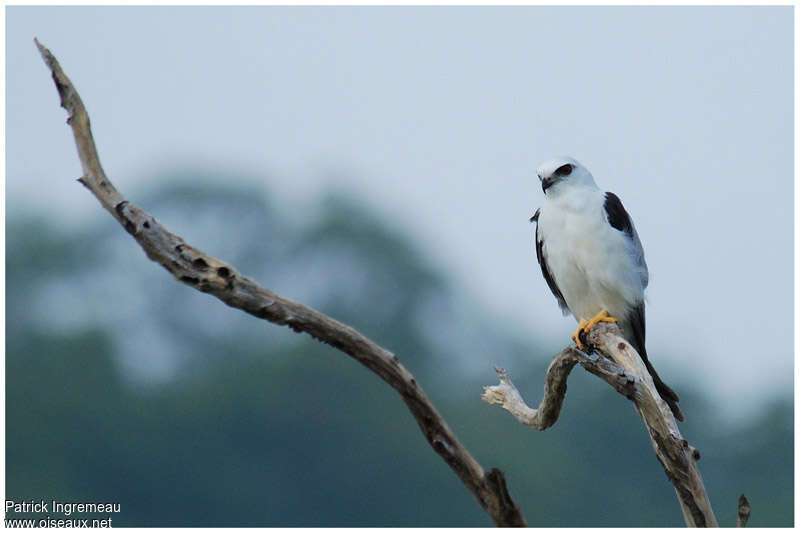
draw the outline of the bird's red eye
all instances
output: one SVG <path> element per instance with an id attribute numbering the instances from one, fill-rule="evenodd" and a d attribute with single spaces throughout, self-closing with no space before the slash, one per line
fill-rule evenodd
<path id="1" fill-rule="evenodd" d="M 565 164 L 560 167 L 556 170 L 554 174 L 558 176 L 567 176 L 571 174 L 573 168 L 571 164 Z"/>

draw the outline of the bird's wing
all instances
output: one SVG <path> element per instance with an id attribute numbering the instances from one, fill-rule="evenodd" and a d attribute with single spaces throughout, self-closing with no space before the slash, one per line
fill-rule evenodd
<path id="1" fill-rule="evenodd" d="M 678 404 L 680 399 L 676 392 L 664 383 L 649 360 L 645 347 L 645 307 L 644 302 L 640 302 L 637 306 L 630 310 L 625 318 L 619 322 L 620 328 L 628 334 L 625 337 L 639 354 L 652 378 L 657 391 L 668 405 L 676 418 L 681 421 L 684 421 L 684 416 Z"/>
<path id="2" fill-rule="evenodd" d="M 658 392 L 667 403 L 677 419 L 683 421 L 684 416 L 678 404 L 679 398 L 675 392 L 663 382 L 648 359 L 645 343 L 645 304 L 643 300 L 634 305 L 622 319 L 619 324 L 627 339 L 642 358 L 653 380 Z M 648 274 L 642 246 L 634 225 L 630 217 L 617 196 L 610 192 L 606 192 L 604 207 L 609 224 L 614 228 L 626 234 L 631 241 L 636 263 L 639 268 L 643 288 L 647 286 L 648 280 Z"/>
<path id="3" fill-rule="evenodd" d="M 648 281 L 647 267 L 644 261 L 644 254 L 642 246 L 632 221 L 618 196 L 610 192 L 605 192 L 604 208 L 608 222 L 615 229 L 623 233 L 630 240 L 631 246 L 630 250 L 636 265 L 640 271 L 640 277 L 644 289 Z M 633 306 L 630 310 L 627 317 L 621 317 L 628 326 L 629 341 L 642 356 L 646 357 L 645 344 L 645 324 L 644 301 L 639 302 L 632 302 Z"/>
<path id="4" fill-rule="evenodd" d="M 614 228 L 626 234 L 630 240 L 632 245 L 632 250 L 636 264 L 639 268 L 643 288 L 647 287 L 649 279 L 647 267 L 644 257 L 644 251 L 636 229 L 630 217 L 618 196 L 611 192 L 606 192 L 605 197 L 604 208 L 608 222 Z"/>
<path id="5" fill-rule="evenodd" d="M 646 331 L 645 324 L 645 306 L 643 301 L 630 310 L 620 325 L 626 330 L 630 338 L 627 339 L 636 350 L 642 357 L 646 358 L 647 354 L 645 346 L 645 335 Z"/>
<path id="6" fill-rule="evenodd" d="M 568 313 L 569 309 L 565 300 L 549 269 L 543 246 L 543 238 L 539 229 L 538 220 L 540 213 L 540 209 L 539 208 L 529 220 L 537 223 L 535 236 L 537 260 L 541 268 L 543 276 L 548 286 L 556 298 L 559 306 L 564 314 Z"/>

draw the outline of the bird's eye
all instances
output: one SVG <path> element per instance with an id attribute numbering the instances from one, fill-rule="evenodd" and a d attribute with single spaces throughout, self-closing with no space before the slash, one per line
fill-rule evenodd
<path id="1" fill-rule="evenodd" d="M 565 164 L 558 168 L 554 173 L 557 176 L 566 176 L 570 175 L 574 167 L 570 164 Z"/>

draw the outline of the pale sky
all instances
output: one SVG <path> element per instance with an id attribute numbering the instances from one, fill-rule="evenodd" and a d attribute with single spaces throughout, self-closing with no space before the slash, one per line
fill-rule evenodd
<path id="1" fill-rule="evenodd" d="M 6 11 L 6 150 L 7 208 L 12 213 L 37 207 L 68 223 L 96 213 L 99 204 L 74 182 L 81 170 L 55 89 L 33 43 L 34 35 L 57 56 L 86 103 L 106 171 L 124 195 L 137 192 L 148 178 L 179 167 L 227 169 L 264 177 L 264 186 L 292 205 L 311 205 L 321 191 L 332 185 L 362 199 L 406 232 L 481 304 L 516 330 L 568 341 L 575 322 L 562 316 L 538 269 L 529 217 L 544 199 L 534 170 L 543 161 L 562 154 L 574 156 L 592 172 L 599 186 L 618 194 L 637 225 L 650 271 L 647 315 L 648 351 L 665 382 L 672 374 L 703 384 L 723 413 L 756 412 L 767 399 L 793 393 L 793 8 L 590 7 L 356 8 L 114 8 L 8 7 Z"/>

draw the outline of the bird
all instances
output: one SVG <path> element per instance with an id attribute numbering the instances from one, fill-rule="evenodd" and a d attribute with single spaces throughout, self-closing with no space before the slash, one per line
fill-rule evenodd
<path id="1" fill-rule="evenodd" d="M 653 380 L 657 391 L 679 421 L 684 421 L 677 393 L 663 382 L 649 360 L 645 346 L 645 290 L 650 280 L 643 248 L 633 222 L 618 196 L 600 189 L 589 170 L 572 157 L 564 156 L 547 161 L 538 167 L 537 171 L 545 200 L 529 220 L 536 223 L 535 238 L 537 260 L 545 280 L 564 315 L 572 314 L 579 324 L 572 337 L 579 349 L 585 349 L 580 333 L 587 332 L 599 322 L 616 322 L 622 335 L 640 355 Z"/>

